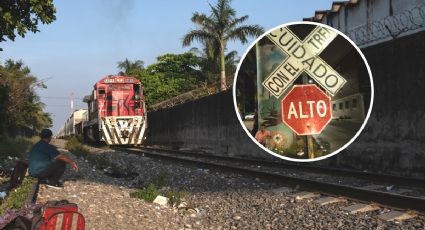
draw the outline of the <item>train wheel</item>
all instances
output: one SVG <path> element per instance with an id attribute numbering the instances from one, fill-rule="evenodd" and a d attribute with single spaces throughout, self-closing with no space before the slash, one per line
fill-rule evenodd
<path id="1" fill-rule="evenodd" d="M 84 143 L 88 143 L 89 142 L 88 133 L 88 129 L 86 126 L 83 130 L 83 141 Z"/>

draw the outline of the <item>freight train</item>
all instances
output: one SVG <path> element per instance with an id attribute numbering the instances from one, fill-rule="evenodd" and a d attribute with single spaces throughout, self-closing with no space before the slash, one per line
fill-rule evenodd
<path id="1" fill-rule="evenodd" d="M 68 117 L 64 124 L 59 131 L 57 135 L 58 137 L 63 138 L 68 138 L 74 136 L 82 136 L 83 131 L 82 126 L 87 120 L 87 109 L 78 109 L 74 111 L 73 111 L 69 118 Z"/>
<path id="2" fill-rule="evenodd" d="M 86 142 L 104 142 L 109 145 L 141 145 L 144 139 L 147 126 L 147 113 L 143 88 L 139 80 L 133 77 L 123 76 L 109 75 L 96 83 L 91 95 L 85 96 L 83 101 L 87 103 L 88 108 L 85 112 L 81 114 L 82 119 L 76 122 L 72 119 L 72 125 L 70 122 L 72 117 L 76 117 L 76 112 L 80 112 L 75 110 L 59 133 L 58 137 L 66 137 L 75 136 L 80 137 Z"/>

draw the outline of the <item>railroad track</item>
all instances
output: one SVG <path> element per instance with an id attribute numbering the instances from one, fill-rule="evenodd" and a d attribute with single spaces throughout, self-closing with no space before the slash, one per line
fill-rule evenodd
<path id="1" fill-rule="evenodd" d="M 137 154 L 142 154 L 148 157 L 159 159 L 195 164 L 201 167 L 212 169 L 229 171 L 247 175 L 262 179 L 287 184 L 305 190 L 335 196 L 342 196 L 354 200 L 377 203 L 382 206 L 400 209 L 414 210 L 425 214 L 425 180 L 419 179 L 357 171 L 332 168 L 302 164 L 297 164 L 230 157 L 209 155 L 192 152 L 151 148 L 116 148 L 120 150 Z M 385 185 L 381 183 L 390 183 Z"/>

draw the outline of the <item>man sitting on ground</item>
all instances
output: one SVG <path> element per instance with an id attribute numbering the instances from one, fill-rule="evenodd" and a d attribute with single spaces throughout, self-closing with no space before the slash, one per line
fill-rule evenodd
<path id="1" fill-rule="evenodd" d="M 62 188 L 63 185 L 60 180 L 66 168 L 65 162 L 70 165 L 74 171 L 77 171 L 78 167 L 74 161 L 58 151 L 55 146 L 49 144 L 52 138 L 52 131 L 49 129 L 43 129 L 40 134 L 41 140 L 32 147 L 29 158 L 29 174 L 34 177 L 38 178 L 40 182 L 45 183 L 50 187 L 58 188 Z"/>

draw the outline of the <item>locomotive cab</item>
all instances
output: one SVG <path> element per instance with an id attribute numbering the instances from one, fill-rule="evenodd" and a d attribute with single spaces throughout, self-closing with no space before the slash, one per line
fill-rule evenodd
<path id="1" fill-rule="evenodd" d="M 95 84 L 91 102 L 87 101 L 89 105 L 89 109 L 92 108 L 90 120 L 93 120 L 91 127 L 92 132 L 97 132 L 100 140 L 105 142 L 109 145 L 140 145 L 143 140 L 146 127 L 146 115 L 144 97 L 142 87 L 139 80 L 133 77 L 121 76 L 108 76 Z"/>

